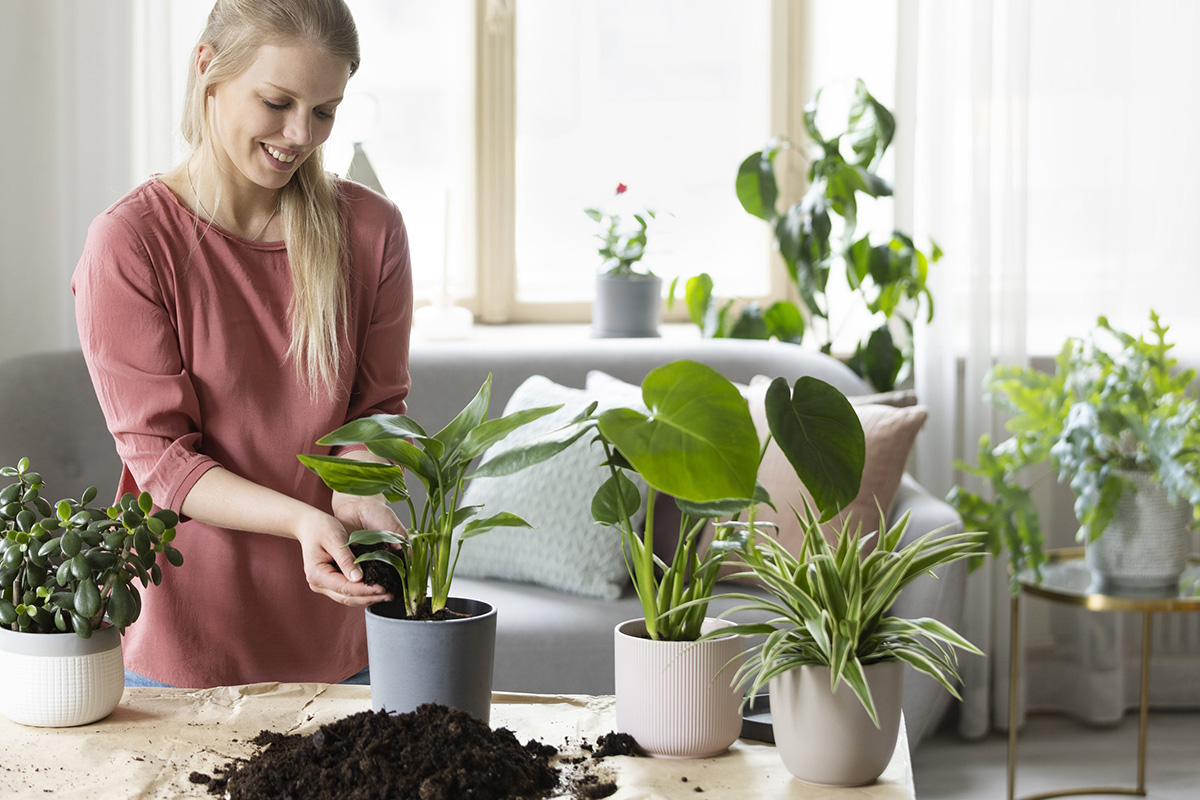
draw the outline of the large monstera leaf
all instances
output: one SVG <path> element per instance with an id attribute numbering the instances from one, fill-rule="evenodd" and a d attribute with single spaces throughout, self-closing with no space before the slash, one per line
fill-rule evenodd
<path id="1" fill-rule="evenodd" d="M 611 409 L 599 415 L 599 430 L 648 484 L 657 490 L 692 502 L 707 502 L 729 498 L 754 497 L 759 456 L 759 441 L 746 401 L 730 382 L 710 367 L 682 359 L 651 371 L 642 383 L 643 399 L 650 415 L 628 408 Z"/>

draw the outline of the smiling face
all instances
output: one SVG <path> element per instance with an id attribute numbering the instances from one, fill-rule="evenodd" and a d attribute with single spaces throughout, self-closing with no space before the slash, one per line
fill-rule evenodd
<path id="1" fill-rule="evenodd" d="M 209 109 L 213 146 L 221 172 L 236 185 L 276 190 L 284 186 L 299 167 L 331 134 L 336 108 L 342 98 L 351 72 L 349 62 L 334 57 L 311 42 L 298 41 L 286 44 L 261 46 L 249 66 L 238 75 L 212 88 Z M 202 44 L 196 68 L 203 72 L 207 65 L 206 46 Z"/>

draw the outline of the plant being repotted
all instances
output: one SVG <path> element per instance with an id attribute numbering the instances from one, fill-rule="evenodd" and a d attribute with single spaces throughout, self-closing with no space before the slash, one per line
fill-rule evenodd
<path id="1" fill-rule="evenodd" d="M 125 686 L 120 634 L 140 615 L 141 601 L 137 585 L 159 584 L 164 576 L 159 554 L 172 566 L 181 566 L 184 557 L 172 544 L 178 517 L 172 510 L 154 510 L 150 494 L 126 494 L 111 508 L 91 508 L 97 490 L 90 486 L 80 498 L 51 502 L 42 496 L 44 481 L 24 457 L 17 465 L 0 468 L 0 476 L 14 480 L 0 491 L 0 634 L 0 713 L 22 724 L 54 727 L 87 724 L 108 715 L 118 704 Z"/>
<path id="2" fill-rule="evenodd" d="M 1088 337 L 1070 337 L 1056 357 L 1054 374 L 1016 366 L 997 366 L 987 378 L 987 401 L 1008 414 L 1006 426 L 1012 437 L 994 446 L 986 434 L 980 440 L 977 466 L 958 464 L 963 469 L 986 480 L 994 500 L 959 487 L 948 498 L 969 525 L 988 532 L 988 548 L 994 556 L 1007 547 L 1013 577 L 1028 567 L 1037 572 L 1045 562 L 1042 528 L 1028 486 L 1053 472 L 1074 491 L 1079 540 L 1086 543 L 1088 564 L 1102 581 L 1116 587 L 1144 589 L 1176 585 L 1190 549 L 1188 523 L 1200 518 L 1200 401 L 1197 396 L 1195 371 L 1179 369 L 1167 339 L 1168 329 L 1151 310 L 1150 338 L 1123 333 L 1102 317 Z M 1029 473 L 1044 464 L 1038 475 Z"/>
<path id="3" fill-rule="evenodd" d="M 687 312 L 706 337 L 770 339 L 797 343 L 815 336 L 822 352 L 831 353 L 836 335 L 855 309 L 835 310 L 828 286 L 831 274 L 841 270 L 855 305 L 869 312 L 877 327 L 858 342 L 847 364 L 880 392 L 892 390 L 911 371 L 913 326 L 923 300 L 927 321 L 933 318 L 933 300 L 926 283 L 928 264 L 939 259 L 942 251 L 931 241 L 928 257 L 905 232 L 894 231 L 887 240 L 873 243 L 870 234 L 857 235 L 859 195 L 875 198 L 892 196 L 892 186 L 876 173 L 896 130 L 893 116 L 858 79 L 851 88 L 839 84 L 820 89 L 804 109 L 804 125 L 812 144 L 805 151 L 785 139 L 775 138 L 740 163 L 736 180 L 736 194 L 744 210 L 768 223 L 800 304 L 780 299 L 764 309 L 752 302 L 738 307 L 734 299 L 717 299 L 707 272 L 693 277 L 684 284 Z M 807 157 L 807 190 L 798 201 L 780 210 L 776 160 L 783 152 Z"/>
<path id="4" fill-rule="evenodd" d="M 672 362 L 648 373 L 641 386 L 645 409 L 619 408 L 588 414 L 541 439 L 541 447 L 591 434 L 611 475 L 591 501 L 595 521 L 620 530 L 634 587 L 643 608 L 643 618 L 624 622 L 615 631 L 617 727 L 632 735 L 644 751 L 659 755 L 701 757 L 724 751 L 740 732 L 740 694 L 717 673 L 743 649 L 739 639 L 718 630 L 728 624 L 705 616 L 724 556 L 744 537 L 759 502 L 770 501 L 756 479 L 762 448 L 746 401 L 734 385 L 710 367 L 687 360 Z M 782 448 L 799 463 L 802 477 L 815 498 L 831 515 L 857 495 L 864 456 L 863 433 L 856 414 L 843 394 L 815 378 L 801 378 L 792 394 L 783 378 L 775 380 L 768 393 L 768 403 L 778 403 L 791 424 L 776 435 Z M 654 507 L 664 493 L 673 497 L 681 512 L 679 535 L 670 563 L 654 556 Z M 631 523 L 643 499 L 628 473 L 635 473 L 647 484 L 645 526 L 640 531 Z M 725 520 L 707 551 L 701 545 L 702 530 L 712 520 Z M 749 523 L 737 521 L 744 511 Z"/>
<path id="5" fill-rule="evenodd" d="M 300 461 L 336 492 L 365 496 L 382 494 L 389 502 L 400 503 L 407 512 L 405 536 L 388 531 L 353 531 L 348 539 L 359 563 L 382 562 L 393 570 L 395 601 L 369 606 L 366 616 L 373 708 L 398 713 L 410 712 L 425 702 L 437 702 L 463 710 L 486 722 L 490 714 L 496 611 L 489 603 L 450 595 L 457 557 L 464 541 L 499 527 L 530 527 L 526 520 L 505 511 L 481 517 L 481 506 L 462 506 L 460 502 L 466 479 L 474 475 L 508 475 L 553 455 L 556 451 L 527 452 L 521 457 L 483 466 L 472 474 L 472 464 L 485 450 L 524 425 L 560 408 L 553 406 L 525 410 L 495 419 L 487 419 L 492 381 L 490 374 L 472 401 L 443 429 L 430 435 L 416 421 L 404 415 L 377 415 L 350 422 L 320 439 L 316 444 L 330 446 L 361 444 L 387 464 L 326 455 L 299 455 Z M 413 476 L 423 484 L 426 493 L 418 508 L 406 485 Z"/>
<path id="6" fill-rule="evenodd" d="M 658 326 L 661 319 L 662 289 L 661 278 L 641 265 L 647 244 L 649 223 L 657 217 L 654 210 L 628 208 L 627 186 L 622 183 L 617 186 L 614 199 L 607 209 L 592 207 L 584 209 L 584 213 L 599 225 L 600 229 L 595 235 L 599 242 L 598 253 L 602 263 L 596 279 L 596 295 L 593 307 L 593 335 L 597 337 L 658 337 Z"/>
<path id="7" fill-rule="evenodd" d="M 738 554 L 748 567 L 735 577 L 755 577 L 764 587 L 768 597 L 733 592 L 731 596 L 744 601 L 721 616 L 755 612 L 769 615 L 769 621 L 742 623 L 728 629 L 742 636 L 764 637 L 750 647 L 736 674 L 736 684 L 753 697 L 768 685 L 774 740 L 787 769 L 801 781 L 830 786 L 864 785 L 873 781 L 885 770 L 896 746 L 900 721 L 904 663 L 934 678 L 957 697 L 956 648 L 975 654 L 983 653 L 944 624 L 931 618 L 905 619 L 887 615 L 903 587 L 921 575 L 981 551 L 979 534 L 965 533 L 939 537 L 935 530 L 901 548 L 908 514 L 889 529 L 881 514 L 879 534 L 862 535 L 860 527 L 843 526 L 835 544 L 829 544 L 814 514 L 796 512 L 805 535 L 801 552 L 793 554 L 766 532 L 754 531 Z"/>

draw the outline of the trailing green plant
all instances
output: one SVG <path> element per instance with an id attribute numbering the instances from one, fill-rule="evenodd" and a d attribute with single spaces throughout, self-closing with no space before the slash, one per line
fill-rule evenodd
<path id="1" fill-rule="evenodd" d="M 115 507 L 89 508 L 98 491 L 90 486 L 79 500 L 65 499 L 52 503 L 42 496 L 44 484 L 41 474 L 31 471 L 28 457 L 13 466 L 0 467 L 0 476 L 15 479 L 0 492 L 0 524 L 4 525 L 0 545 L 0 624 L 15 631 L 35 633 L 73 632 L 86 639 L 107 620 L 121 632 L 138 619 L 142 602 L 135 582 L 160 584 L 164 572 L 156 557 L 161 553 L 170 565 L 181 566 L 184 556 L 172 545 L 179 516 L 171 510 L 154 511 L 151 495 L 126 493 Z"/>
<path id="2" fill-rule="evenodd" d="M 649 220 L 656 219 L 656 212 L 649 209 L 619 213 L 590 207 L 583 210 L 585 214 L 600 225 L 600 231 L 594 235 L 600 242 L 598 253 L 602 261 L 601 274 L 628 277 L 635 274 L 654 275 L 650 270 L 639 270 L 634 267 L 643 257 L 647 245 Z M 627 186 L 622 183 L 616 187 L 615 196 L 619 198 L 627 192 Z"/>
<path id="3" fill-rule="evenodd" d="M 430 435 L 414 420 L 404 415 L 377 415 L 352 421 L 318 440 L 317 444 L 328 446 L 364 444 L 371 453 L 388 460 L 386 464 L 325 455 L 299 455 L 299 460 L 335 491 L 362 496 L 382 495 L 391 503 L 403 502 L 408 512 L 406 536 L 387 531 L 368 530 L 351 532 L 348 545 L 392 545 L 360 554 L 355 561 L 381 561 L 395 569 L 402 587 L 400 599 L 409 618 L 440 612 L 447 603 L 459 552 L 465 540 L 501 527 L 532 527 L 525 520 L 506 511 L 479 518 L 481 506 L 460 506 L 460 499 L 468 477 L 509 475 L 551 456 L 554 452 L 524 453 L 471 471 L 473 461 L 488 448 L 526 424 L 558 409 L 561 405 L 528 409 L 495 419 L 487 419 L 492 381 L 490 373 L 473 399 L 444 429 Z M 418 510 L 405 482 L 413 475 L 425 486 L 425 497 Z"/>
<path id="4" fill-rule="evenodd" d="M 986 377 L 987 402 L 1006 413 L 1010 438 L 994 446 L 989 435 L 980 438 L 977 466 L 959 462 L 960 469 L 984 479 L 993 499 L 957 486 L 948 497 L 968 525 L 988 532 L 988 549 L 994 556 L 1007 549 L 1014 578 L 1024 568 L 1038 570 L 1045 561 L 1041 525 L 1028 487 L 1052 473 L 1073 490 L 1081 542 L 1101 536 L 1114 515 L 1118 501 L 1131 484 L 1120 474 L 1123 470 L 1149 471 L 1174 503 L 1178 498 L 1192 504 L 1195 519 L 1200 520 L 1200 406 L 1195 387 L 1196 371 L 1179 369 L 1167 336 L 1169 329 L 1152 309 L 1150 313 L 1150 338 L 1117 330 L 1102 316 L 1088 337 L 1069 337 L 1056 357 L 1054 374 L 1010 365 L 996 366 Z"/>
<path id="5" fill-rule="evenodd" d="M 804 125 L 811 142 L 806 152 L 808 189 L 800 200 L 781 210 L 775 164 L 779 154 L 801 150 L 787 139 L 775 138 L 740 163 L 735 190 L 743 209 L 768 223 L 801 305 L 784 299 L 763 309 L 755 302 L 738 309 L 734 299 L 716 299 L 711 277 L 704 273 L 686 281 L 685 292 L 688 314 L 707 337 L 769 339 L 799 343 L 807 336 L 815 337 L 822 351 L 829 354 L 839 330 L 854 309 L 839 312 L 832 307 L 829 280 L 834 271 L 842 272 L 853 299 L 870 313 L 878 326 L 859 341 L 847 364 L 880 391 L 890 391 L 911 371 L 913 323 L 924 301 L 926 322 L 933 318 L 933 299 L 927 285 L 928 265 L 941 257 L 942 251 L 932 242 L 927 256 L 906 233 L 895 231 L 885 240 L 873 243 L 870 233 L 857 235 L 859 197 L 879 198 L 892 196 L 892 185 L 876 173 L 896 130 L 891 112 L 870 94 L 863 80 L 854 82 L 845 119 L 830 120 L 830 109 L 845 98 L 826 102 L 834 87 L 821 88 L 804 109 Z"/>
<path id="6" fill-rule="evenodd" d="M 758 504 L 770 499 L 756 479 L 762 450 L 747 403 L 735 386 L 711 367 L 681 359 L 648 372 L 641 386 L 645 409 L 615 408 L 596 414 L 594 405 L 581 417 L 529 445 L 557 449 L 590 433 L 610 474 L 593 499 L 591 509 L 596 522 L 620 530 L 630 575 L 643 609 L 647 632 L 651 639 L 696 641 L 722 562 L 728 552 L 741 546 Z M 856 413 L 842 394 L 824 382 L 808 376 L 797 381 L 794 394 L 781 377 L 770 385 L 766 403 L 789 419 L 777 435 L 782 448 L 799 462 L 802 478 L 818 504 L 831 516 L 858 494 L 864 453 L 863 433 Z M 679 535 L 670 563 L 655 556 L 655 506 L 663 494 L 672 495 L 681 512 Z M 637 474 L 647 485 L 644 528 L 640 531 L 633 523 L 643 499 L 630 474 Z M 701 535 L 707 521 L 725 520 L 708 549 L 701 547 Z"/>
<path id="7" fill-rule="evenodd" d="M 844 524 L 834 546 L 828 542 L 814 514 L 796 512 L 805 537 L 800 553 L 794 554 L 772 537 L 755 530 L 739 553 L 748 568 L 734 577 L 755 577 L 764 586 L 767 597 L 738 591 L 728 596 L 743 602 L 722 614 L 763 613 L 772 616 L 767 622 L 734 624 L 715 633 L 765 637 L 750 646 L 734 677 L 736 686 L 749 689 L 747 697 L 753 697 L 775 677 L 800 666 L 824 666 L 830 669 L 831 689 L 848 684 L 878 727 L 879 719 L 863 669 L 874 663 L 902 661 L 930 676 L 957 698 L 957 648 L 981 656 L 981 651 L 945 624 L 931 618 L 906 619 L 887 615 L 902 589 L 915 578 L 979 551 L 979 534 L 963 533 L 937 538 L 936 530 L 900 548 L 909 520 L 908 513 L 889 529 L 881 515 L 877 547 L 868 552 L 867 545 L 877 534 L 861 535 L 861 526 Z"/>

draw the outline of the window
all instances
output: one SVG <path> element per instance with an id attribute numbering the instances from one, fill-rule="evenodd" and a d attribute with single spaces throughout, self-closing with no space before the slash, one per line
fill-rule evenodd
<path id="1" fill-rule="evenodd" d="M 564 3 L 553 0 L 520 0 L 516 17 L 516 256 L 515 309 L 526 314 L 537 304 L 590 300 L 598 262 L 593 235 L 598 228 L 582 211 L 610 200 L 618 183 L 629 185 L 628 199 L 657 211 L 643 264 L 665 279 L 708 271 L 727 292 L 753 296 L 767 295 L 768 240 L 762 222 L 743 212 L 735 197 L 734 180 L 738 163 L 770 137 L 770 2 L 762 0 L 733 4 L 719 0 L 665 0 L 649 4 L 635 0 L 592 0 Z"/>
<path id="2" fill-rule="evenodd" d="M 781 291 L 782 280 L 771 272 L 772 237 L 764 224 L 741 210 L 733 190 L 739 161 L 785 127 L 784 97 L 792 81 L 778 28 L 787 22 L 791 0 L 663 0 L 650 4 L 633 0 L 452 0 L 436 3 L 413 0 L 347 0 L 358 23 L 364 62 L 351 82 L 326 151 L 326 168 L 344 175 L 356 143 L 361 143 L 386 192 L 403 211 L 409 231 L 418 304 L 447 292 L 488 322 L 543 320 L 587 321 L 598 261 L 593 238 L 596 228 L 582 210 L 609 200 L 619 181 L 660 214 L 644 264 L 669 281 L 708 271 L 724 296 L 763 296 Z M 185 154 L 176 132 L 189 53 L 213 0 L 172 0 L 168 5 L 142 4 L 143 40 L 167 39 L 172 72 L 169 90 L 162 80 L 140 90 L 147 98 L 140 129 L 146 131 L 145 160 L 166 161 L 160 142 L 174 139 L 173 160 Z"/>

